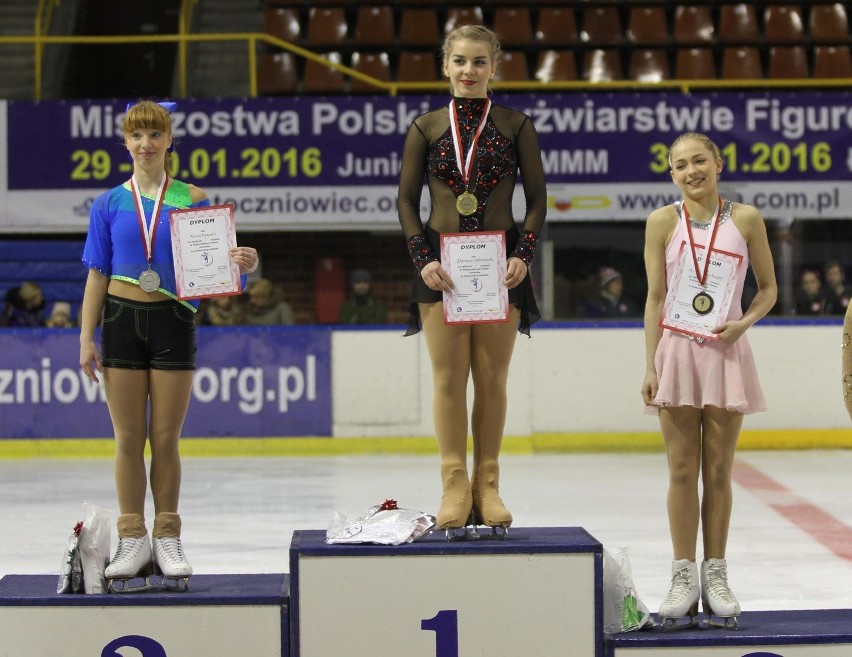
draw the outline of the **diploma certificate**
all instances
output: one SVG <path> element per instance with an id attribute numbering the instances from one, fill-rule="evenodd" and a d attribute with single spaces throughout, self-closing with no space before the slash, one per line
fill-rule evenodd
<path id="1" fill-rule="evenodd" d="M 710 260 L 704 285 L 700 285 L 691 261 L 692 258 L 686 240 L 681 246 L 674 272 L 664 305 L 663 315 L 658 325 L 703 340 L 719 339 L 711 330 L 726 321 L 736 286 L 737 274 L 742 262 L 742 256 L 714 249 L 710 253 Z M 703 247 L 697 246 L 696 250 L 699 263 L 703 263 L 705 255 Z"/>
<path id="2" fill-rule="evenodd" d="M 241 294 L 240 267 L 230 259 L 230 249 L 237 246 L 234 219 L 234 206 L 230 204 L 174 211 L 169 212 L 173 255 L 175 267 L 176 289 L 179 299 L 184 300 Z"/>
<path id="3" fill-rule="evenodd" d="M 508 292 L 504 282 L 506 271 L 506 244 L 504 231 L 487 231 L 471 233 L 453 233 L 441 235 L 441 260 L 454 285 L 454 289 L 443 294 L 444 319 L 446 324 L 467 323 L 504 322 L 509 319 Z"/>

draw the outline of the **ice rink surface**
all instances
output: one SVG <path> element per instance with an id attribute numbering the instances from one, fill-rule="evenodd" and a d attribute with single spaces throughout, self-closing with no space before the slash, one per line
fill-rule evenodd
<path id="1" fill-rule="evenodd" d="M 288 550 L 294 529 L 327 529 L 335 510 L 354 516 L 390 497 L 401 506 L 435 514 L 441 497 L 437 456 L 365 456 L 237 458 L 184 458 L 181 506 L 184 549 L 197 574 L 288 573 Z M 738 454 L 734 488 L 734 510 L 728 547 L 729 581 L 744 610 L 852 609 L 852 450 L 820 451 L 743 451 Z M 518 527 L 581 526 L 608 548 L 627 547 L 638 595 L 654 613 L 668 590 L 671 554 L 665 507 L 667 471 L 663 453 L 503 455 L 501 493 Z M 83 519 L 82 503 L 96 504 L 117 515 L 111 459 L 0 459 L 0 574 L 57 574 L 65 543 L 76 521 Z M 152 526 L 153 508 L 150 504 L 146 514 Z"/>

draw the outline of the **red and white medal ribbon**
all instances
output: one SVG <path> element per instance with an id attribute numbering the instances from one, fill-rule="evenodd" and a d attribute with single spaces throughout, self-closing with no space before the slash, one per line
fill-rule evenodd
<path id="1" fill-rule="evenodd" d="M 710 222 L 709 226 L 710 238 L 705 250 L 705 259 L 703 271 L 701 270 L 698 260 L 697 250 L 692 230 L 691 221 L 687 207 L 684 202 L 682 206 L 687 229 L 696 276 L 700 285 L 704 286 L 706 281 L 709 268 L 710 259 L 710 254 L 714 244 L 718 227 L 718 220 L 720 216 L 722 205 L 721 197 L 719 197 L 718 203 Z"/>
<path id="2" fill-rule="evenodd" d="M 143 207 L 141 194 L 135 180 L 135 176 L 131 177 L 131 186 L 134 196 L 134 200 L 137 217 L 149 267 L 152 260 L 154 240 L 157 228 L 157 221 L 163 202 L 168 181 L 168 175 L 164 175 L 158 189 L 155 203 L 150 221 L 146 218 Z"/>
<path id="3" fill-rule="evenodd" d="M 462 177 L 462 181 L 466 190 L 468 190 L 472 172 L 474 155 L 480 136 L 485 126 L 488 114 L 492 103 L 490 99 L 486 99 L 485 106 L 480 121 L 469 149 L 463 160 L 462 155 L 462 142 L 455 98 L 449 102 L 449 107 L 451 119 L 450 125 L 452 133 L 456 162 Z"/>

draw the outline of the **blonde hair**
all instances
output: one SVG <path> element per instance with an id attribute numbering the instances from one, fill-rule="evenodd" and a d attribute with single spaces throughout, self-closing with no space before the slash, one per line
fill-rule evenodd
<path id="1" fill-rule="evenodd" d="M 718 161 L 724 162 L 720 149 L 708 136 L 702 133 L 692 132 L 688 132 L 682 134 L 676 138 L 669 148 L 668 162 L 671 169 L 672 166 L 671 151 L 681 142 L 689 139 L 693 139 L 702 143 L 707 150 L 711 152 L 714 158 Z"/>
<path id="2" fill-rule="evenodd" d="M 163 106 L 153 101 L 143 100 L 127 109 L 124 118 L 123 131 L 126 136 L 137 130 L 144 129 L 156 130 L 172 137 L 172 125 L 170 112 Z M 169 171 L 169 159 L 167 155 L 164 164 L 165 172 Z"/>
<path id="3" fill-rule="evenodd" d="M 488 44 L 492 61 L 492 65 L 496 67 L 502 57 L 502 52 L 500 42 L 496 33 L 486 27 L 479 25 L 463 25 L 452 30 L 446 36 L 441 51 L 443 63 L 447 64 L 454 44 L 458 41 L 465 40 L 477 42 L 483 42 Z"/>

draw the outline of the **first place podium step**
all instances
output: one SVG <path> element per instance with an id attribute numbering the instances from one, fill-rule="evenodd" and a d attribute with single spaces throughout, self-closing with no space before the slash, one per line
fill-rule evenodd
<path id="1" fill-rule="evenodd" d="M 602 545 L 582 528 L 547 528 L 512 528 L 508 539 L 485 536 L 478 540 L 448 541 L 443 533 L 431 533 L 414 543 L 397 546 L 326 545 L 324 531 L 295 531 L 290 548 L 291 620 L 291 657 L 367 656 L 444 657 L 551 657 L 558 654 L 573 657 L 600 657 L 602 642 Z"/>

